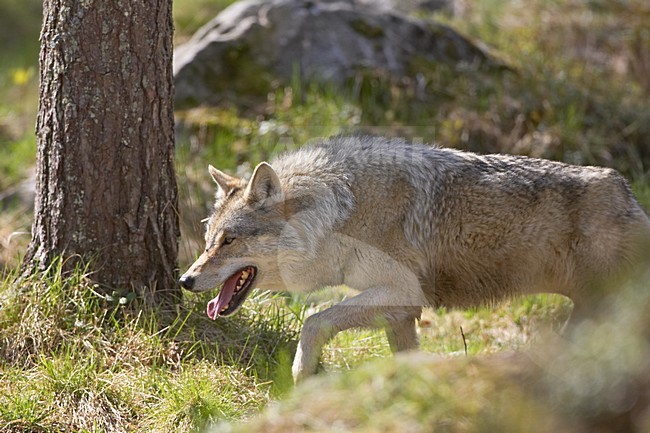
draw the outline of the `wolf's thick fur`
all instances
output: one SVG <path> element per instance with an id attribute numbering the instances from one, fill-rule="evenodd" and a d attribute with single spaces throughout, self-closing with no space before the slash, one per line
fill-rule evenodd
<path id="1" fill-rule="evenodd" d="M 650 222 L 622 176 L 612 169 L 574 166 L 552 161 L 505 155 L 481 155 L 375 138 L 341 137 L 316 143 L 258 166 L 250 181 L 231 177 L 211 167 L 210 172 L 219 186 L 215 210 L 207 225 L 206 250 L 180 280 L 185 287 L 199 292 L 219 286 L 244 267 L 255 267 L 254 286 L 274 290 L 304 291 L 344 284 L 360 291 L 358 295 L 306 319 L 293 366 L 295 380 L 316 372 L 322 347 L 336 332 L 355 327 L 385 327 L 394 352 L 417 347 L 415 324 L 423 306 L 465 307 L 492 302 L 516 294 L 551 292 L 569 296 L 578 305 L 589 296 L 590 284 L 619 270 L 623 264 L 634 259 L 639 239 L 649 237 Z M 232 302 L 234 311 L 242 302 L 235 295 Z"/>

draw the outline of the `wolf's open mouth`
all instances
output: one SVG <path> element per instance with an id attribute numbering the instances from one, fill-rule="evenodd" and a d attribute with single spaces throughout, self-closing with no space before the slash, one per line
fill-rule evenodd
<path id="1" fill-rule="evenodd" d="M 228 316 L 237 311 L 247 296 L 252 287 L 252 283 L 255 277 L 256 271 L 255 267 L 249 266 L 236 272 L 225 281 L 218 295 L 208 303 L 207 310 L 207 314 L 213 321 L 219 316 Z"/>

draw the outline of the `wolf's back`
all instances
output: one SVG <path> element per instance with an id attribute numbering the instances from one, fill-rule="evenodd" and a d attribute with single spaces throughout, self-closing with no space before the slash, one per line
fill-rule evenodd
<path id="1" fill-rule="evenodd" d="M 572 295 L 591 280 L 612 270 L 625 258 L 639 233 L 648 233 L 648 218 L 636 200 L 625 180 L 612 169 L 574 166 L 550 161 L 509 155 L 479 155 L 455 150 L 408 144 L 404 141 L 367 137 L 339 137 L 316 142 L 276 161 L 272 164 L 289 188 L 319 191 L 309 219 L 327 221 L 325 225 L 372 248 L 376 248 L 411 267 L 417 274 L 429 299 L 437 304 L 471 305 L 501 298 L 515 293 L 547 291 Z"/>

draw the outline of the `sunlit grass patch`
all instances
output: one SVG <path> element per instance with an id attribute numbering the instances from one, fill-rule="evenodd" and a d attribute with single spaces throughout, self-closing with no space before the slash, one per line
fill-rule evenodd
<path id="1" fill-rule="evenodd" d="M 273 379 L 285 377 L 287 353 L 292 351 L 292 339 L 295 319 L 291 311 L 281 312 L 267 292 L 253 295 L 239 317 L 213 322 L 205 314 L 205 297 L 190 297 L 178 313 L 161 312 L 111 301 L 96 291 L 89 274 L 81 268 L 69 275 L 62 276 L 60 267 L 56 262 L 48 272 L 19 280 L 10 275 L 0 286 L 0 425 L 11 426 L 11 431 L 198 431 L 215 421 L 238 419 L 260 408 L 286 384 L 274 384 Z"/>
<path id="2" fill-rule="evenodd" d="M 420 344 L 420 350 L 444 357 L 452 357 L 469 355 L 488 354 L 511 350 L 523 350 L 530 347 L 544 331 L 560 332 L 570 316 L 573 307 L 570 299 L 557 295 L 542 294 L 518 297 L 495 305 L 465 310 L 456 310 L 424 308 L 421 319 L 416 323 Z M 323 369 L 329 372 L 352 369 L 373 359 L 392 355 L 384 330 L 358 330 L 354 329 L 337 334 L 324 348 L 322 359 Z M 329 288 L 300 299 L 310 305 L 303 311 L 306 316 L 322 310 L 357 292 L 344 288 Z"/>
<path id="3" fill-rule="evenodd" d="M 233 367 L 221 366 L 205 361 L 185 363 L 178 371 L 154 370 L 148 372 L 141 378 L 143 389 L 151 396 L 142 402 L 142 421 L 138 427 L 143 431 L 161 429 L 167 431 L 204 431 L 207 426 L 218 421 L 240 419 L 257 411 L 268 402 L 269 383 L 259 383 L 239 369 Z M 126 385 L 131 389 L 131 383 Z"/>
<path id="4" fill-rule="evenodd" d="M 609 293 L 592 306 L 597 313 L 594 317 L 567 328 L 563 336 L 551 333 L 538 340 L 526 351 L 499 350 L 495 353 L 462 357 L 462 353 L 437 355 L 425 353 L 411 353 L 369 361 L 353 369 L 309 379 L 299 386 L 282 401 L 247 422 L 223 425 L 215 432 L 315 432 L 328 431 L 351 432 L 405 431 L 426 433 L 431 431 L 488 433 L 497 431 L 512 432 L 578 432 L 592 431 L 615 432 L 626 431 L 645 432 L 650 425 L 647 413 L 649 355 L 648 325 L 650 321 L 647 310 L 650 299 L 647 269 L 641 269 L 639 275 L 607 285 Z M 485 329 L 498 328 L 498 316 L 513 321 L 521 313 L 537 321 L 553 324 L 568 312 L 571 304 L 563 297 L 542 295 L 515 300 L 493 310 L 483 309 L 470 312 L 433 311 L 431 316 L 440 316 L 465 325 L 485 320 Z"/>
<path id="5" fill-rule="evenodd" d="M 523 349 L 529 346 L 539 334 L 539 331 L 549 328 L 559 331 L 568 318 L 572 309 L 572 303 L 566 298 L 555 295 L 538 295 L 517 298 L 494 306 L 467 310 L 425 310 L 420 325 L 420 340 L 424 350 L 442 354 L 465 355 L 465 349 L 468 355 L 496 353 L 504 350 Z"/>

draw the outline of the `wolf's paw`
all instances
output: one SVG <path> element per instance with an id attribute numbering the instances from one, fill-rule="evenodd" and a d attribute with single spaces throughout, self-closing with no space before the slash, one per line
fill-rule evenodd
<path id="1" fill-rule="evenodd" d="M 299 343 L 292 367 L 292 372 L 294 383 L 298 383 L 313 375 L 317 372 L 319 365 L 319 356 L 315 356 L 302 349 L 302 344 Z"/>

